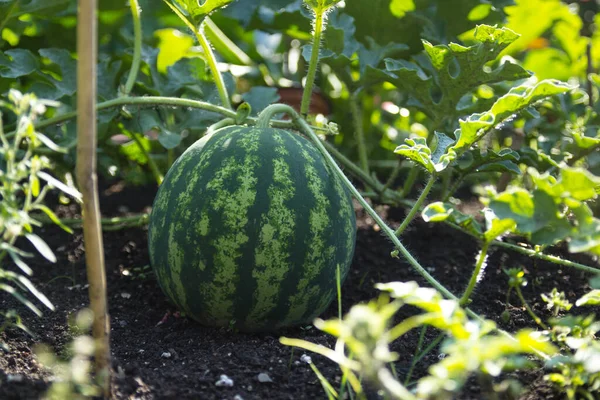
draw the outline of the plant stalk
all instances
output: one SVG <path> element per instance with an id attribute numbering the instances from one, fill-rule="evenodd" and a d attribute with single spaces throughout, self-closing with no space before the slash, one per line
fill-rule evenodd
<path id="1" fill-rule="evenodd" d="M 388 189 L 392 187 L 390 186 L 394 183 L 400 172 L 402 164 L 402 160 L 399 160 L 394 167 L 389 177 L 385 183 L 382 189 L 384 192 Z"/>
<path id="2" fill-rule="evenodd" d="M 548 329 L 547 325 L 543 322 L 539 316 L 537 316 L 524 297 L 521 290 L 519 286 L 515 286 L 515 290 L 517 294 L 517 295 L 525 308 L 527 312 L 534 321 L 537 324 L 544 329 Z"/>
<path id="3" fill-rule="evenodd" d="M 138 0 L 129 0 L 133 22 L 134 30 L 134 51 L 132 63 L 123 93 L 125 96 L 129 95 L 135 83 L 138 74 L 141 61 L 142 35 L 141 18 L 141 9 L 138 3 Z"/>
<path id="4" fill-rule="evenodd" d="M 600 273 L 600 268 L 596 268 L 572 261 L 563 259 L 556 256 L 544 254 L 531 249 L 524 248 L 520 246 L 503 242 L 498 240 L 494 240 L 489 243 L 492 246 L 503 247 L 528 256 L 550 262 L 559 265 L 570 267 L 589 273 L 596 274 Z M 474 234 L 451 222 L 443 221 L 449 226 L 464 233 L 477 239 L 482 239 Z"/>
<path id="5" fill-rule="evenodd" d="M 488 251 L 490 242 L 484 242 L 477 261 L 475 268 L 472 273 L 469 283 L 465 291 L 460 300 L 459 305 L 463 306 L 467 304 L 472 293 L 477 283 L 484 263 L 487 256 Z"/>
<path id="6" fill-rule="evenodd" d="M 370 175 L 369 169 L 368 158 L 366 147 L 364 131 L 363 120 L 363 115 L 359 103 L 359 92 L 352 94 L 350 103 L 352 116 L 354 123 L 355 130 L 358 149 L 358 153 L 360 165 L 363 171 L 368 175 Z"/>
<path id="7" fill-rule="evenodd" d="M 203 31 L 203 23 L 198 29 L 194 31 L 197 39 L 203 49 L 212 75 L 218 90 L 222 105 L 226 108 L 231 109 L 232 107 L 222 74 L 219 70 L 216 58 L 210 44 Z"/>
<path id="8" fill-rule="evenodd" d="M 131 136 L 134 141 L 142 154 L 145 156 L 153 176 L 159 187 L 162 183 L 164 176 L 158 166 L 144 147 L 142 143 L 135 133 L 131 133 Z"/>
<path id="9" fill-rule="evenodd" d="M 402 192 L 402 196 L 406 198 L 410 193 L 413 187 L 417 177 L 419 174 L 419 169 L 417 168 L 411 168 L 409 171 L 407 178 L 404 183 Z"/>
<path id="10" fill-rule="evenodd" d="M 95 372 L 105 398 L 110 396 L 110 366 L 109 321 L 107 305 L 103 242 L 100 221 L 100 216 L 96 169 L 96 155 L 97 133 L 96 121 L 97 65 L 97 0 L 79 0 L 77 31 L 77 52 L 79 57 L 77 64 L 77 86 L 78 90 L 77 103 L 77 131 L 78 135 L 77 154 L 77 176 L 83 198 L 82 213 L 84 220 L 84 241 L 89 289 L 90 306 L 94 314 L 92 328 L 95 345 L 94 359 L 95 365 Z"/>
<path id="11" fill-rule="evenodd" d="M 325 18 L 323 10 L 315 10 L 314 31 L 311 57 L 302 98 L 300 111 L 302 116 L 305 117 L 308 115 L 316 73 L 318 65 L 321 41 L 321 36 L 325 26 Z"/>
<path id="12" fill-rule="evenodd" d="M 396 230 L 395 234 L 398 238 L 400 236 L 412 221 L 421 208 L 437 178 L 437 173 L 431 173 L 430 177 L 426 186 L 413 206 L 407 215 L 398 229 Z"/>

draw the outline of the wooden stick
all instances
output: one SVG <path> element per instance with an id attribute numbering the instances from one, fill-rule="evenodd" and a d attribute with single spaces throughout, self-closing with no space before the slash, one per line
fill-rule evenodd
<path id="1" fill-rule="evenodd" d="M 96 127 L 97 55 L 97 22 L 96 18 L 97 0 L 79 0 L 77 31 L 77 51 L 78 55 L 77 84 L 78 91 L 77 96 L 77 160 L 76 167 L 78 184 L 82 193 L 83 201 L 82 208 L 84 241 L 89 289 L 90 306 L 94 315 L 92 330 L 95 343 L 95 372 L 102 389 L 104 398 L 108 398 L 110 393 L 110 367 L 109 322 L 107 311 L 106 286 L 103 243 L 100 216 L 96 168 L 96 156 L 97 134 Z"/>

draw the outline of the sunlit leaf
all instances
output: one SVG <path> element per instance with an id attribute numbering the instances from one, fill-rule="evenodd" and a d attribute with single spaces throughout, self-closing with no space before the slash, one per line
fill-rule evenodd
<path id="1" fill-rule="evenodd" d="M 460 129 L 455 133 L 458 139 L 456 143 L 449 150 L 449 157 L 455 157 L 451 154 L 461 154 L 469 149 L 473 144 L 499 124 L 525 108 L 546 97 L 566 92 L 573 88 L 566 83 L 557 81 L 545 80 L 534 85 L 526 84 L 512 88 L 508 93 L 497 100 L 488 112 L 482 113 L 474 114 L 465 119 L 460 120 Z"/>
<path id="2" fill-rule="evenodd" d="M 212 12 L 216 10 L 225 6 L 234 0 L 174 0 L 181 8 L 187 12 L 187 13 L 195 23 L 199 23 L 202 19 Z"/>
<path id="3" fill-rule="evenodd" d="M 422 218 L 427 222 L 438 222 L 447 221 L 456 224 L 477 237 L 481 236 L 483 231 L 481 225 L 475 219 L 473 215 L 464 214 L 458 210 L 450 203 L 435 202 L 426 206 L 422 212 Z"/>
<path id="4" fill-rule="evenodd" d="M 600 290 L 596 289 L 593 290 L 587 293 L 576 301 L 576 306 L 595 306 L 600 305 Z"/>
<path id="5" fill-rule="evenodd" d="M 57 188 L 66 194 L 70 195 L 72 197 L 76 200 L 81 201 L 81 193 L 75 188 L 69 186 L 63 183 L 57 179 L 45 172 L 42 171 L 38 172 L 38 177 L 44 180 L 52 186 Z"/>
<path id="6" fill-rule="evenodd" d="M 50 219 L 50 220 L 62 229 L 68 233 L 72 234 L 73 232 L 70 228 L 62 223 L 62 222 L 50 208 L 42 204 L 37 204 L 32 207 L 45 213 Z"/>
<path id="7" fill-rule="evenodd" d="M 41 311 L 30 301 L 23 296 L 13 287 L 6 284 L 0 283 L 0 291 L 4 291 L 8 293 L 14 297 L 33 312 L 39 317 L 43 316 L 42 315 Z"/>
<path id="8" fill-rule="evenodd" d="M 491 225 L 484 233 L 484 239 L 486 242 L 490 242 L 503 235 L 508 232 L 510 232 L 515 229 L 516 225 L 515 221 L 511 219 L 494 219 L 491 221 Z"/>
<path id="9" fill-rule="evenodd" d="M 43 239 L 36 235 L 31 233 L 25 234 L 25 236 L 44 258 L 51 262 L 56 262 L 56 257 L 52 251 Z"/>

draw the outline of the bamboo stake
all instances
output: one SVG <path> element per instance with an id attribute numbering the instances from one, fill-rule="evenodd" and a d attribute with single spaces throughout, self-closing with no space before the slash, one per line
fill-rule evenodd
<path id="1" fill-rule="evenodd" d="M 103 393 L 104 398 L 108 398 L 110 393 L 110 374 L 109 321 L 107 310 L 106 287 L 103 244 L 100 217 L 96 169 L 96 154 L 97 136 L 96 127 L 97 55 L 97 23 L 96 18 L 97 0 L 79 0 L 77 31 L 77 51 L 78 55 L 77 84 L 78 91 L 77 100 L 77 178 L 83 199 L 82 209 L 84 240 L 90 303 L 94 316 L 92 330 L 95 343 L 95 372 Z"/>

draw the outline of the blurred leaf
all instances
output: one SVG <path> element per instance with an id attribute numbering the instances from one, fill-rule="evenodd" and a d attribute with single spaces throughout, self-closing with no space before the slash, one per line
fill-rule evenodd
<path id="1" fill-rule="evenodd" d="M 31 74 L 39 68 L 39 64 L 37 59 L 29 50 L 23 49 L 15 49 L 4 52 L 5 53 L 0 52 L 0 76 L 7 78 L 17 78 Z"/>
<path id="2" fill-rule="evenodd" d="M 72 0 L 24 0 L 19 2 L 19 13 L 39 13 L 43 11 L 46 12 L 51 12 L 52 9 L 56 10 L 60 7 L 63 7 Z M 9 3 L 13 3 L 16 1 L 14 0 L 7 2 Z"/>
<path id="3" fill-rule="evenodd" d="M 70 234 L 74 233 L 73 232 L 72 229 L 62 223 L 62 222 L 50 208 L 42 204 L 37 204 L 32 207 L 45 213 L 50 219 L 50 220 L 66 232 Z"/>
<path id="4" fill-rule="evenodd" d="M 588 149 L 600 145 L 600 137 L 593 137 L 585 136 L 582 132 L 576 131 L 572 131 L 573 137 L 578 149 Z"/>
<path id="5" fill-rule="evenodd" d="M 584 204 L 572 210 L 577 222 L 577 229 L 574 229 L 572 236 L 568 243 L 569 251 L 574 253 L 579 252 L 584 252 L 588 251 L 600 255 L 600 220 L 594 217 L 592 211 L 589 206 Z"/>
<path id="6" fill-rule="evenodd" d="M 414 0 L 392 0 L 390 5 L 390 9 L 393 15 L 399 18 L 404 17 L 407 12 L 414 11 L 416 7 L 415 6 Z"/>
<path id="7" fill-rule="evenodd" d="M 491 222 L 491 226 L 485 231 L 484 236 L 484 240 L 488 243 L 505 234 L 505 233 L 513 231 L 516 226 L 515 220 L 510 219 L 493 219 Z"/>
<path id="8" fill-rule="evenodd" d="M 38 173 L 38 177 L 46 181 L 50 185 L 57 188 L 66 194 L 70 195 L 73 198 L 78 201 L 81 201 L 81 193 L 75 188 L 68 186 L 57 179 L 46 173 L 47 172 L 40 171 Z"/>
<path id="9" fill-rule="evenodd" d="M 24 286 L 26 289 L 48 308 L 51 310 L 55 309 L 53 305 L 46 296 L 42 293 L 25 277 L 21 275 L 15 274 L 14 279 Z"/>
<path id="10" fill-rule="evenodd" d="M 533 243 L 542 245 L 553 244 L 566 238 L 571 232 L 571 226 L 565 218 L 560 216 L 560 211 L 558 206 L 553 197 L 544 191 L 537 189 L 531 194 L 527 190 L 515 188 L 495 196 L 490 203 L 490 207 L 499 219 L 511 219 L 516 222 L 518 231 L 525 234 L 530 234 Z"/>
<path id="11" fill-rule="evenodd" d="M 163 29 L 156 31 L 155 36 L 158 37 L 159 41 L 158 45 L 159 53 L 157 57 L 157 70 L 161 73 L 167 73 L 167 68 L 171 66 L 184 57 L 188 55 L 190 50 L 194 44 L 194 39 L 190 36 L 178 30 L 170 28 L 171 29 Z"/>
<path id="12" fill-rule="evenodd" d="M 472 149 L 464 153 L 457 161 L 457 167 L 464 172 L 470 172 L 474 171 L 481 172 L 509 172 L 517 174 L 521 173 L 517 163 L 519 160 L 519 154 L 513 150 L 505 148 L 498 152 L 491 150 L 483 153 L 481 149 Z"/>
<path id="13" fill-rule="evenodd" d="M 585 201 L 597 198 L 597 191 L 600 186 L 600 177 L 596 177 L 588 171 L 582 168 L 562 168 L 560 172 L 561 177 L 560 182 L 563 193 L 562 194 L 563 197 L 569 197 L 581 201 Z"/>
<path id="14" fill-rule="evenodd" d="M 600 290 L 596 289 L 595 289 L 586 294 L 580 298 L 576 301 L 576 306 L 595 306 L 600 305 Z"/>
<path id="15" fill-rule="evenodd" d="M 187 12 L 187 14 L 196 25 L 202 21 L 202 19 L 212 12 L 220 8 L 225 6 L 234 0 L 174 0 L 181 8 Z"/>
<path id="16" fill-rule="evenodd" d="M 56 263 L 56 258 L 53 252 L 48 246 L 45 241 L 38 236 L 34 234 L 29 233 L 24 236 L 29 240 L 42 256 L 52 263 Z"/>
<path id="17" fill-rule="evenodd" d="M 32 275 L 33 271 L 32 270 L 21 258 L 18 254 L 13 251 L 9 250 L 6 250 L 13 261 L 24 273 L 28 275 Z"/>
<path id="18" fill-rule="evenodd" d="M 158 140 L 161 144 L 161 145 L 167 149 L 171 149 L 176 147 L 180 144 L 182 139 L 180 135 L 170 132 L 169 131 L 165 129 L 166 130 L 161 130 L 158 136 Z"/>
<path id="19" fill-rule="evenodd" d="M 39 50 L 39 54 L 43 57 L 48 59 L 57 67 L 60 74 L 60 80 L 53 77 L 48 78 L 54 87 L 57 89 L 55 94 L 50 99 L 59 99 L 64 96 L 72 96 L 76 90 L 76 61 L 66 49 L 51 48 L 49 49 L 43 49 Z"/>
<path id="20" fill-rule="evenodd" d="M 470 21 L 478 21 L 483 19 L 487 17 L 490 13 L 492 9 L 492 4 L 488 4 L 484 3 L 476 6 L 470 11 L 467 17 Z"/>
<path id="21" fill-rule="evenodd" d="M 23 296 L 13 287 L 6 284 L 0 283 L 0 291 L 4 291 L 8 293 L 14 297 L 33 312 L 39 317 L 43 316 L 42 315 L 41 311 L 30 301 Z"/>
<path id="22" fill-rule="evenodd" d="M 277 88 L 268 87 L 260 86 L 253 86 L 250 90 L 242 95 L 242 99 L 246 102 L 250 104 L 251 108 L 251 115 L 258 115 L 258 113 L 264 109 L 269 105 L 277 102 L 280 98 Z"/>

